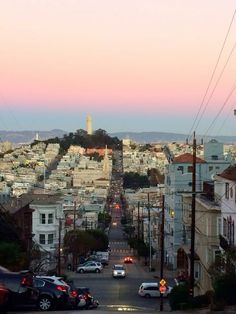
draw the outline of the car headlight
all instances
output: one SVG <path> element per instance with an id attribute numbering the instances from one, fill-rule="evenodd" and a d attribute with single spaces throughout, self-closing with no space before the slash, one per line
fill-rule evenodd
<path id="1" fill-rule="evenodd" d="M 116 275 L 117 275 L 117 271 L 113 271 L 113 274 Z"/>

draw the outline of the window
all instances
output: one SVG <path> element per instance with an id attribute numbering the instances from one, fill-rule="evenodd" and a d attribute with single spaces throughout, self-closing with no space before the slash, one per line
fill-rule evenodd
<path id="1" fill-rule="evenodd" d="M 212 156 L 212 160 L 218 160 L 218 156 L 216 155 L 212 155 L 211 158 Z"/>
<path id="2" fill-rule="evenodd" d="M 177 169 L 177 171 L 181 171 L 183 175 L 184 170 L 184 167 L 182 166 L 178 166 Z"/>
<path id="3" fill-rule="evenodd" d="M 43 287 L 45 284 L 46 283 L 42 280 L 38 279 L 34 279 L 34 286 L 37 288 Z"/>
<path id="4" fill-rule="evenodd" d="M 48 224 L 53 224 L 53 213 L 49 213 L 51 214 L 48 214 Z"/>
<path id="5" fill-rule="evenodd" d="M 231 186 L 230 191 L 230 198 L 233 198 L 233 188 Z"/>
<path id="6" fill-rule="evenodd" d="M 220 250 L 215 250 L 214 253 L 214 262 L 218 265 L 220 265 L 222 257 L 221 252 Z"/>
<path id="7" fill-rule="evenodd" d="M 225 198 L 228 199 L 229 199 L 229 183 L 225 183 Z"/>
<path id="8" fill-rule="evenodd" d="M 54 240 L 54 234 L 48 234 L 48 244 L 53 244 Z"/>
<path id="9" fill-rule="evenodd" d="M 221 233 L 221 218 L 219 217 L 217 217 L 217 235 L 218 237 Z"/>
<path id="10" fill-rule="evenodd" d="M 40 224 L 46 224 L 46 214 L 40 214 Z"/>
<path id="11" fill-rule="evenodd" d="M 209 166 L 209 171 L 212 171 L 213 170 L 213 166 Z"/>
<path id="12" fill-rule="evenodd" d="M 200 279 L 201 273 L 201 265 L 197 262 L 196 264 L 195 262 L 194 277 L 197 281 L 198 280 Z"/>
<path id="13" fill-rule="evenodd" d="M 226 218 L 223 218 L 223 236 L 226 237 L 227 235 L 227 222 Z"/>
<path id="14" fill-rule="evenodd" d="M 42 244 L 46 244 L 45 235 L 46 234 L 40 234 L 39 237 L 39 243 Z"/>
<path id="15" fill-rule="evenodd" d="M 188 172 L 191 173 L 193 172 L 193 166 L 188 166 Z"/>

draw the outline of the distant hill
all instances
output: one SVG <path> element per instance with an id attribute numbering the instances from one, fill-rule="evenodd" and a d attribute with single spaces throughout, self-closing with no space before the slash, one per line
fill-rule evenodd
<path id="1" fill-rule="evenodd" d="M 68 132 L 58 129 L 52 129 L 54 130 L 46 131 L 4 131 L 0 130 L 0 140 L 3 141 L 9 141 L 15 144 L 25 143 L 29 143 L 33 142 L 36 136 L 37 133 L 38 135 L 40 140 L 45 140 L 51 138 L 59 137 L 59 138 L 63 137 L 63 135 L 68 133 Z"/>
<path id="2" fill-rule="evenodd" d="M 174 142 L 176 141 L 181 142 L 185 142 L 188 136 L 185 134 L 176 133 L 160 132 L 117 132 L 115 133 L 109 133 L 110 136 L 119 138 L 121 140 L 127 138 L 136 142 L 142 143 L 167 142 Z M 15 144 L 24 143 L 31 143 L 35 139 L 37 132 L 40 140 L 44 140 L 57 137 L 62 138 L 64 134 L 68 134 L 68 132 L 60 129 L 52 129 L 54 130 L 46 131 L 0 131 L 0 141 L 9 141 Z M 236 136 L 212 136 L 207 139 L 208 142 L 212 137 L 222 143 L 236 143 Z M 198 144 L 201 140 L 201 136 L 197 136 Z"/>
<path id="3" fill-rule="evenodd" d="M 189 135 L 185 134 L 174 133 L 162 132 L 119 132 L 110 134 L 111 136 L 115 136 L 121 139 L 125 139 L 127 138 L 136 142 L 143 143 L 167 142 L 185 142 Z M 236 143 L 236 136 L 212 136 L 207 138 L 207 142 L 208 141 L 213 138 L 220 142 L 225 143 Z M 200 142 L 203 137 L 201 136 L 197 136 L 197 140 L 199 144 Z"/>

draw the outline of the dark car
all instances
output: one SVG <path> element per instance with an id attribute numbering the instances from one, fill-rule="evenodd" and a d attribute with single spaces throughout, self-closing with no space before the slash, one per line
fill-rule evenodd
<path id="1" fill-rule="evenodd" d="M 8 308 L 14 308 L 23 307 L 31 305 L 32 306 L 36 306 L 38 298 L 38 291 L 33 286 L 33 275 L 31 271 L 12 272 L 0 266 L 0 281 L 5 287 L 8 290 L 7 305 Z"/>
<path id="2" fill-rule="evenodd" d="M 77 294 L 75 294 L 71 291 L 70 287 L 63 284 L 57 284 L 46 279 L 42 278 L 36 278 L 35 276 L 34 281 L 34 287 L 38 289 L 39 293 L 38 302 L 38 308 L 42 311 L 48 311 L 57 308 L 66 308 L 75 307 L 76 305 L 76 298 Z"/>
<path id="3" fill-rule="evenodd" d="M 0 284 L 0 313 L 6 313 L 8 308 L 8 295 L 9 293 L 5 285 L 1 283 Z"/>

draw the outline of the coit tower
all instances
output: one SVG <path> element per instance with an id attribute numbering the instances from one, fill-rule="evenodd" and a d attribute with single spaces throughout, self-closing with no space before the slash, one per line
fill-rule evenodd
<path id="1" fill-rule="evenodd" d="M 87 134 L 92 135 L 92 120 L 91 115 L 88 114 L 86 118 L 86 128 Z"/>

